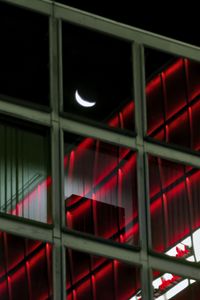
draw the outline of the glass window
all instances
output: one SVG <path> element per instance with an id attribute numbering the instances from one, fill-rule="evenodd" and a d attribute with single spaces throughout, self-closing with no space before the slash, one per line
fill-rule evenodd
<path id="1" fill-rule="evenodd" d="M 138 266 L 127 264 L 117 260 L 113 260 L 88 254 L 88 253 L 81 252 L 67 248 L 66 253 L 66 257 L 67 271 L 66 269 L 67 279 L 66 287 L 67 293 L 67 300 L 87 300 L 99 300 L 103 299 L 108 300 L 137 300 L 141 299 L 141 293 L 140 270 Z"/>
<path id="2" fill-rule="evenodd" d="M 191 262 L 200 262 L 200 253 L 199 249 L 200 241 L 200 204 L 199 200 L 200 184 L 200 170 L 192 167 L 162 159 L 157 157 L 149 156 L 149 169 L 150 191 L 150 214 L 151 218 L 152 246 L 154 251 L 180 259 L 184 259 Z"/>
<path id="3" fill-rule="evenodd" d="M 64 105 L 64 111 L 72 116 L 82 120 L 88 120 L 97 121 L 106 124 L 111 127 L 134 131 L 134 115 L 132 61 L 131 43 L 103 34 L 67 23 L 63 23 L 63 83 Z"/>
<path id="4" fill-rule="evenodd" d="M 10 123 L 0 120 L 0 138 L 1 142 L 0 153 L 0 210 L 1 212 L 38 221 L 51 223 L 51 201 L 50 197 L 51 181 L 49 170 L 50 163 L 48 141 L 49 139 L 47 131 L 41 128 L 37 128 L 34 130 L 26 124 L 22 125 L 17 123 Z"/>
<path id="5" fill-rule="evenodd" d="M 136 153 L 129 149 L 124 147 L 120 147 L 90 138 L 85 138 L 67 133 L 65 134 L 64 181 L 64 190 L 66 210 L 66 223 L 69 228 L 122 243 L 127 243 L 131 245 L 138 245 L 138 218 L 137 195 L 136 160 Z"/>
<path id="6" fill-rule="evenodd" d="M 48 17 L 34 12 L 0 2 L 0 36 L 1 40 L 0 55 L 0 98 L 12 101 L 21 100 L 21 103 L 31 103 L 39 105 L 49 105 L 49 49 L 48 26 Z"/>
<path id="7" fill-rule="evenodd" d="M 152 138 L 175 146 L 186 147 L 190 149 L 200 151 L 200 131 L 199 127 L 200 109 L 200 64 L 187 58 L 177 57 L 150 49 L 146 49 L 146 88 L 147 110 L 147 125 L 148 129 L 147 134 Z"/>
<path id="8" fill-rule="evenodd" d="M 52 247 L 50 244 L 15 236 L 4 232 L 0 232 L 0 298 L 3 300 L 11 299 L 16 300 L 20 299 L 22 300 L 33 299 L 37 300 L 52 299 Z"/>
<path id="9" fill-rule="evenodd" d="M 188 300 L 186 299 L 194 300 L 198 300 L 199 298 L 200 289 L 200 285 L 199 281 L 197 281 L 191 278 L 187 278 L 174 274 L 156 270 L 154 270 L 153 273 L 153 281 L 152 283 L 154 291 L 154 299 L 161 300 L 166 300 L 170 299 L 179 300 Z"/>

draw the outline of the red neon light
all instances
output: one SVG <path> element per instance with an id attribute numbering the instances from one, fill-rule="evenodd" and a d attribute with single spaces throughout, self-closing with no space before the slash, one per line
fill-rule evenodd
<path id="1" fill-rule="evenodd" d="M 116 116 L 113 117 L 108 123 L 109 126 L 114 127 L 118 127 L 119 122 L 119 118 L 117 114 Z"/>
<path id="2" fill-rule="evenodd" d="M 167 77 L 168 75 L 169 77 L 175 74 L 182 69 L 184 61 L 183 58 L 178 58 L 180 59 L 176 59 L 178 60 L 170 66 L 164 71 Z"/>
<path id="3" fill-rule="evenodd" d="M 189 131 L 194 125 L 193 106 L 195 105 L 190 98 L 190 106 L 188 106 L 188 99 L 186 99 L 184 80 L 191 78 L 190 70 L 185 70 L 187 74 L 184 76 L 184 69 L 190 65 L 186 59 L 178 59 L 177 61 L 157 75 L 148 83 L 146 88 L 147 98 L 147 106 L 149 105 L 149 101 L 153 99 L 153 95 L 159 99 L 167 101 L 163 104 L 166 115 L 164 119 L 164 113 L 157 114 L 153 121 L 153 128 L 150 123 L 148 125 L 151 130 L 151 135 L 169 142 L 173 142 L 186 145 L 184 139 L 179 139 L 183 130 L 188 132 L 188 139 L 191 132 Z M 125 167 L 119 166 L 121 160 L 115 161 L 112 165 L 109 161 L 109 167 L 105 170 L 100 168 L 98 171 L 98 164 L 100 147 L 91 142 L 83 152 L 87 150 L 95 151 L 95 175 L 95 180 L 85 188 L 85 192 L 81 196 L 87 195 L 85 193 L 90 193 L 91 189 L 101 182 L 106 181 L 100 191 L 92 191 L 90 198 L 98 201 L 100 194 L 104 198 L 111 199 L 112 191 L 117 185 L 118 206 L 122 206 L 123 199 L 127 199 L 123 193 L 124 189 L 124 184 L 128 170 L 128 166 L 135 169 L 136 165 L 127 163 Z M 185 169 L 177 167 L 175 173 L 164 171 L 158 175 L 161 184 L 150 194 L 155 198 L 151 205 L 151 215 L 161 213 L 162 209 L 164 204 L 166 216 L 172 208 L 173 204 L 178 203 L 176 199 L 186 193 L 184 179 Z M 168 234 L 167 246 L 171 245 L 189 233 L 189 220 L 186 215 L 184 227 L 180 221 L 178 227 L 169 220 L 170 231 Z M 124 124 L 131 114 L 134 109 L 133 101 L 109 121 L 119 123 L 121 127 L 126 127 Z M 133 227 L 137 222 L 137 214 L 136 210 L 128 216 L 126 214 L 126 219 L 133 220 Z M 179 81 L 183 83 L 183 88 L 180 94 L 180 98 L 178 95 L 179 91 L 178 87 L 173 90 L 171 87 Z M 117 178 L 118 182 L 114 179 L 107 180 L 106 177 L 116 168 L 115 178 Z M 125 235 L 119 232 L 119 238 L 120 242 L 125 242 Z M 150 105 L 148 109 L 153 109 L 157 106 Z M 80 159 L 85 156 L 81 152 L 81 156 L 75 159 Z M 163 252 L 164 246 L 160 244 L 159 247 Z M 173 98 L 174 94 L 178 100 L 174 102 Z M 167 190 L 163 195 L 162 189 Z M 159 194 L 157 200 L 155 197 L 157 193 Z M 131 232 L 131 225 L 127 231 Z M 82 199 L 77 197 L 76 202 Z M 69 214 L 68 218 L 71 219 L 72 215 Z M 165 169 L 161 164 L 160 169 Z M 131 158 L 129 158 L 128 162 L 131 162 Z M 182 175 L 183 179 L 179 182 Z M 161 94 L 164 89 L 164 95 Z M 163 223 L 163 227 L 167 225 Z M 95 232 L 98 230 L 95 227 Z M 161 230 L 164 232 L 165 228 Z M 180 109 L 184 110 L 180 112 Z M 96 214 L 95 221 L 97 216 Z"/>
<path id="4" fill-rule="evenodd" d="M 106 259 L 90 257 L 90 261 L 96 260 L 100 262 L 94 267 L 85 266 L 84 270 L 82 272 L 76 280 L 73 280 L 73 284 L 71 285 L 67 281 L 67 295 L 73 295 L 73 291 L 76 291 L 76 296 L 81 296 L 92 293 L 94 298 L 98 296 L 104 297 L 104 293 L 112 299 L 114 294 L 116 293 L 120 299 L 129 299 L 135 294 L 136 290 L 140 288 L 139 276 L 139 272 L 137 273 L 136 269 L 129 265 L 126 265 L 116 260 L 111 261 Z M 68 275 L 70 271 L 73 278 L 73 271 L 74 271 L 73 267 L 68 270 Z M 71 264 L 76 263 L 71 256 Z M 135 277 L 135 282 L 130 279 Z M 86 257 L 82 259 L 86 262 Z M 76 255 L 74 258 L 79 259 Z M 104 291 L 102 294 L 102 288 Z M 86 255 L 88 258 L 89 259 L 88 255 Z M 71 252 L 72 250 L 68 250 Z M 76 267 L 79 268 L 79 266 Z"/>
<path id="5" fill-rule="evenodd" d="M 19 216 L 23 216 L 23 212 L 26 211 L 27 211 L 28 214 L 30 204 L 35 202 L 37 201 L 40 208 L 41 202 L 41 200 L 40 199 L 42 191 L 46 191 L 47 188 L 51 185 L 52 181 L 51 177 L 50 176 L 48 177 L 34 188 L 32 192 L 31 192 L 23 199 L 18 203 L 14 209 L 9 212 L 13 215 Z M 40 211 L 37 211 L 37 215 L 35 217 L 36 220 L 40 220 Z M 44 221 L 43 219 L 42 221 Z"/>
<path id="6" fill-rule="evenodd" d="M 188 60 L 184 59 L 178 59 L 178 60 L 160 74 L 159 74 L 148 83 L 146 89 L 147 99 L 154 99 L 150 97 L 154 94 L 159 98 L 166 101 L 165 113 L 167 113 L 164 120 L 164 112 L 158 119 L 154 118 L 154 127 L 149 126 L 152 136 L 154 136 L 153 130 L 158 130 L 155 134 L 156 138 L 185 145 L 185 141 L 176 137 L 181 135 L 182 130 L 186 131 L 188 125 L 188 135 L 190 134 L 189 129 L 189 121 L 191 126 L 193 126 L 193 109 L 192 111 L 193 101 L 191 104 L 183 113 L 180 113 L 180 109 L 186 109 L 188 103 L 186 97 L 185 90 L 180 92 L 180 97 L 178 96 L 179 90 L 177 89 L 174 90 L 170 88 L 178 80 L 182 82 L 185 80 L 184 75 L 184 69 L 189 66 Z M 183 184 L 178 181 L 184 172 L 184 168 L 167 177 L 164 171 L 161 177 L 161 187 L 158 187 L 157 191 L 151 194 L 155 196 L 161 189 L 170 189 L 165 194 L 159 196 L 161 200 L 154 200 L 151 205 L 151 214 L 159 212 L 162 207 L 163 202 L 167 211 L 171 209 L 170 204 L 172 202 L 177 202 L 172 199 L 177 199 L 179 193 L 186 193 L 184 179 L 183 180 Z M 118 180 L 117 186 L 118 196 L 118 205 L 121 206 L 124 198 L 123 195 L 123 182 L 127 172 L 125 168 L 119 167 L 119 160 L 106 170 L 98 171 L 96 162 L 99 157 L 99 143 L 96 147 L 95 162 L 95 173 L 99 175 L 93 185 L 96 185 L 103 181 L 111 173 L 114 168 L 118 169 L 116 177 Z M 119 123 L 121 127 L 125 127 L 124 124 L 131 114 L 134 109 L 133 101 L 109 121 L 115 125 Z M 110 178 L 109 181 L 104 183 L 103 188 L 99 191 L 92 192 L 91 198 L 98 200 L 100 192 L 104 198 L 111 197 L 111 190 L 114 189 L 116 184 L 114 179 L 110 181 Z M 178 228 L 170 236 L 170 244 L 176 241 L 189 233 L 189 228 L 186 220 L 185 229 Z M 120 242 L 125 242 L 124 236 L 120 232 L 119 236 Z M 187 80 L 191 77 L 190 71 L 185 69 Z M 178 100 L 174 102 L 170 94 L 177 96 Z M 132 214 L 132 219 L 136 221 L 137 213 Z M 85 192 L 89 193 L 92 186 L 88 186 Z M 163 88 L 165 94 L 162 99 L 161 94 Z M 177 184 L 172 187 L 169 186 L 174 184 L 177 179 Z M 93 147 L 92 141 L 88 149 Z M 69 220 L 72 216 L 69 213 Z M 175 232 L 176 237 L 172 236 Z M 148 101 L 146 106 L 150 105 Z M 158 129 L 162 124 L 162 128 Z M 160 248 L 164 249 L 160 244 Z M 155 105 L 151 107 L 154 109 Z M 87 195 L 83 193 L 82 196 Z M 78 202 L 81 198 L 77 199 Z M 127 217 L 131 219 L 131 216 Z M 133 164 L 131 167 L 134 168 Z M 130 227 L 129 230 L 131 232 Z"/>
<path id="7" fill-rule="evenodd" d="M 23 299 L 30 297 L 32 297 L 35 299 L 46 300 L 52 293 L 51 288 L 46 282 L 46 274 L 45 276 L 46 264 L 49 269 L 51 262 L 50 260 L 47 263 L 45 254 L 44 249 L 45 248 L 41 249 L 41 242 L 38 248 L 34 249 L 34 253 L 29 253 L 29 255 L 25 258 L 22 252 L 20 256 L 22 261 L 17 260 L 17 264 L 12 265 L 12 269 L 7 270 L 5 274 L 0 278 L 0 294 L 2 299 L 13 299 L 16 294 Z M 36 277 L 44 282 L 40 281 L 39 285 L 37 285 L 37 289 L 34 290 L 34 282 L 38 282 L 37 281 Z M 44 278 L 37 273 L 37 277 L 35 271 L 38 270 L 38 267 L 42 269 L 39 270 L 43 272 Z M 51 248 L 49 244 L 47 244 L 46 247 L 50 259 L 51 251 Z M 14 250 L 9 248 L 5 251 L 12 251 Z M 6 265 L 11 264 L 7 259 Z M 4 249 L 2 247 L 1 252 L 4 252 Z M 23 285 L 23 289 L 18 289 Z M 48 283 L 51 284 L 51 279 Z M 21 242 L 25 243 L 26 241 Z M 21 250 L 24 251 L 24 249 Z"/>
<path id="8" fill-rule="evenodd" d="M 119 158 L 110 162 L 107 168 L 98 168 L 100 145 L 94 140 L 89 138 L 82 141 L 76 149 L 71 151 L 70 156 L 65 156 L 64 161 L 64 167 L 68 169 L 68 181 L 73 182 L 74 168 L 77 160 L 84 159 L 86 151 L 96 151 L 95 156 L 95 172 L 94 181 L 85 188 L 85 193 L 72 199 L 69 205 L 77 205 L 73 211 L 67 211 L 68 225 L 72 227 L 74 215 L 78 219 L 82 214 L 86 213 L 91 206 L 91 201 L 83 201 L 79 207 L 78 203 L 84 195 L 91 191 L 91 187 L 93 187 L 104 181 L 112 172 L 116 171 L 114 175 L 102 185 L 102 188 L 92 193 L 94 200 L 98 201 L 99 196 L 106 198 L 107 195 L 110 201 L 114 189 L 117 189 L 118 200 L 117 204 L 121 207 L 124 199 L 123 194 L 124 188 L 124 184 L 127 180 L 130 170 L 137 168 L 135 156 L 129 155 L 129 150 L 126 149 L 119 154 Z M 174 107 L 169 109 L 170 112 L 165 121 L 163 116 L 159 118 L 151 124 L 149 124 L 151 135 L 169 142 L 173 142 L 185 145 L 185 141 L 178 140 L 181 135 L 183 130 L 185 134 L 187 126 L 188 135 L 187 140 L 192 134 L 192 144 L 195 149 L 200 149 L 200 142 L 199 133 L 195 125 L 198 119 L 199 109 L 199 102 L 194 103 L 192 98 L 189 99 L 190 105 L 181 96 Z M 189 175 L 184 179 L 185 172 L 183 168 L 182 172 L 179 170 L 167 177 L 165 171 L 158 173 L 161 177 L 161 181 L 159 189 L 152 192 L 151 196 L 155 196 L 159 194 L 157 199 L 155 198 L 150 207 L 151 215 L 155 216 L 161 212 L 163 203 L 169 211 L 173 212 L 173 207 L 177 202 L 181 205 L 185 205 L 185 200 L 182 195 L 187 194 L 185 181 L 190 186 L 189 193 L 194 194 L 197 190 L 194 189 L 195 184 L 199 184 L 199 173 Z M 51 178 L 49 177 L 45 181 L 40 184 L 20 202 L 17 206 L 11 213 L 17 215 L 21 215 L 24 209 L 29 208 L 30 202 L 38 201 L 38 210 L 37 214 L 39 214 L 42 198 L 42 190 L 51 184 Z M 119 242 L 125 242 L 131 238 L 138 234 L 137 210 L 130 212 L 125 221 L 126 228 L 125 232 L 121 233 L 117 232 L 116 228 L 107 230 L 106 236 L 110 236 L 114 233 L 118 233 Z M 170 242 L 172 245 L 182 238 L 190 234 L 189 222 L 187 218 L 183 218 L 184 226 L 180 222 L 179 226 L 175 225 L 170 227 L 170 230 L 175 230 L 171 233 Z M 133 113 L 134 107 L 133 101 L 120 111 L 110 122 L 114 126 L 126 127 L 125 123 Z M 180 71 L 183 67 L 183 60 L 177 60 L 177 62 L 164 71 L 163 79 L 167 81 L 169 77 Z M 160 75 L 157 75 L 147 86 L 146 90 L 149 94 L 155 92 L 155 89 L 159 89 L 161 84 Z M 170 280 L 163 280 L 160 289 L 164 289 L 179 279 L 174 277 Z M 196 215 L 193 211 L 195 224 L 192 224 L 192 228 L 197 228 L 200 224 L 200 219 L 197 215 L 199 210 L 197 209 Z M 177 257 L 183 257 L 188 254 L 188 249 L 181 250 L 177 246 Z M 38 255 L 30 262 L 26 261 L 26 267 L 31 273 L 31 268 Z M 77 288 L 77 291 L 73 290 L 73 299 L 76 299 L 77 295 L 85 287 Z M 98 285 L 95 274 L 91 276 L 92 287 Z M 191 206 L 196 208 L 197 204 L 193 198 L 195 197 L 190 196 Z M 195 90 L 191 97 L 196 97 L 199 93 L 199 84 Z M 129 156 L 128 161 L 122 166 L 118 166 L 127 155 Z M 12 285 L 13 277 L 8 277 L 8 286 Z M 167 96 L 170 84 L 168 80 L 166 83 L 166 88 Z M 186 59 L 185 64 L 189 69 L 191 66 Z M 49 249 L 47 244 L 45 252 L 49 254 Z M 177 223 L 181 220 L 177 216 Z M 188 79 L 190 76 L 188 69 Z M 182 201 L 178 202 L 179 197 Z M 122 229 L 123 225 L 118 227 Z M 18 274 L 24 271 L 20 270 Z M 182 113 L 179 109 L 183 109 Z M 105 274 L 103 269 L 102 274 Z M 95 208 L 95 201 L 93 202 Z M 97 220 L 97 213 L 95 217 Z M 101 277 L 99 273 L 97 276 Z M 10 298 L 12 292 L 10 291 Z M 165 228 L 160 229 L 165 230 Z"/>

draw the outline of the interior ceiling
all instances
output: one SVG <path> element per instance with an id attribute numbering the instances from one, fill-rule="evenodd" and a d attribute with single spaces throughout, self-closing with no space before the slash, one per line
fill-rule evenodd
<path id="1" fill-rule="evenodd" d="M 124 23 L 156 33 L 170 37 L 188 43 L 200 46 L 200 38 L 198 20 L 198 9 L 191 5 L 177 7 L 168 1 L 164 2 L 156 2 L 144 3 L 144 1 L 138 2 L 133 1 L 115 2 L 114 5 L 106 5 L 106 3 L 101 1 L 93 1 L 95 2 L 76 0 L 55 0 L 55 1 L 93 13 Z"/>

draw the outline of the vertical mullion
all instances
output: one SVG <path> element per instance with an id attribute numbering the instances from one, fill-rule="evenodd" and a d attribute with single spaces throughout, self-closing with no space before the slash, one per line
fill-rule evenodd
<path id="1" fill-rule="evenodd" d="M 63 63 L 62 46 L 62 21 L 60 20 L 57 21 L 59 22 L 58 29 L 58 42 L 59 50 L 58 48 L 59 54 L 59 59 L 58 63 L 59 63 L 58 67 L 59 85 L 59 99 L 60 97 L 59 107 L 60 111 L 61 111 L 65 110 L 63 108 Z"/>
<path id="2" fill-rule="evenodd" d="M 140 261 L 142 265 L 141 274 L 142 298 L 147 299 L 152 299 L 152 285 L 150 281 L 150 274 L 148 258 L 148 245 L 147 216 L 146 193 L 145 188 L 146 182 L 145 161 L 144 141 L 143 138 L 146 132 L 146 121 L 145 96 L 145 89 L 144 66 L 144 50 L 142 45 L 134 43 L 132 48 L 133 50 L 133 64 L 134 86 L 135 112 L 135 119 L 137 138 L 136 136 L 137 156 L 137 174 L 138 196 L 138 211 L 139 221 L 140 243 L 141 248 L 140 255 Z"/>
<path id="3" fill-rule="evenodd" d="M 65 181 L 64 158 L 64 133 L 63 129 L 60 128 L 60 155 L 61 159 L 60 160 L 61 192 L 61 225 L 63 228 L 66 227 L 66 215 L 65 198 L 64 179 Z M 62 22 L 63 21 L 59 20 L 58 27 L 58 69 L 59 83 L 58 87 L 59 91 L 59 110 L 63 112 L 63 78 L 62 47 Z M 67 279 L 66 278 L 66 272 L 69 272 L 69 268 L 67 269 L 66 253 L 66 249 L 61 242 L 62 252 L 62 299 L 66 299 L 67 295 L 66 286 Z"/>
<path id="4" fill-rule="evenodd" d="M 8 187 L 7 176 L 7 164 L 8 166 L 7 159 L 7 134 L 8 136 L 7 126 L 5 126 L 5 135 L 4 144 L 5 162 L 5 196 L 4 194 L 5 200 L 5 207 L 4 212 L 7 213 L 7 191 Z"/>
<path id="5" fill-rule="evenodd" d="M 52 181 L 52 214 L 54 226 L 53 233 L 53 266 L 52 270 L 53 276 L 53 299 L 58 300 L 63 299 L 62 264 L 62 253 L 61 230 L 61 201 L 60 164 L 60 136 L 59 113 L 59 91 L 58 87 L 59 81 L 59 76 L 58 69 L 59 63 L 58 40 L 58 20 L 54 16 L 54 3 L 52 3 L 52 14 L 49 19 L 49 23 L 50 57 L 50 83 L 51 107 L 52 111 L 51 116 L 51 159 Z"/>
<path id="6" fill-rule="evenodd" d="M 66 227 L 66 214 L 65 199 L 65 195 L 64 183 L 65 179 L 64 160 L 64 133 L 63 129 L 60 129 L 60 152 L 61 158 L 60 162 L 61 178 L 61 225 L 63 228 Z M 65 300 L 67 296 L 67 292 L 66 283 L 67 283 L 66 272 L 69 272 L 70 275 L 70 266 L 67 266 L 66 253 L 67 249 L 61 244 L 62 250 L 62 283 L 63 281 L 62 289 L 63 299 Z"/>
<path id="7" fill-rule="evenodd" d="M 70 266 L 68 266 L 68 270 L 66 271 L 67 264 L 66 257 L 66 250 L 67 252 L 66 246 L 65 248 L 62 244 L 62 270 L 63 286 L 63 300 L 66 300 L 67 293 L 66 289 L 67 291 L 67 285 L 66 272 L 70 272 L 69 270 Z M 72 279 L 71 282 L 72 284 Z"/>
<path id="8" fill-rule="evenodd" d="M 60 155 L 61 159 L 60 161 L 61 179 L 61 219 L 62 227 L 66 227 L 66 215 L 65 198 L 65 188 L 64 190 L 65 178 L 64 161 L 64 133 L 62 129 L 60 129 L 60 145 L 61 149 L 60 150 Z"/>

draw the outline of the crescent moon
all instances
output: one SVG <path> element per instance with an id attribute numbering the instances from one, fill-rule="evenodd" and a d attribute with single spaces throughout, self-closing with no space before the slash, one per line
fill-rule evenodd
<path id="1" fill-rule="evenodd" d="M 91 107 L 95 105 L 97 103 L 95 102 L 91 102 L 84 99 L 79 95 L 78 90 L 76 90 L 75 94 L 75 98 L 76 100 L 81 106 L 86 107 Z"/>

